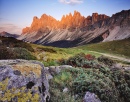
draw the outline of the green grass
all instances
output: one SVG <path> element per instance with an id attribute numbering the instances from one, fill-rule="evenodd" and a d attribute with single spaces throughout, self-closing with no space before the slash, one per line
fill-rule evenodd
<path id="1" fill-rule="evenodd" d="M 34 55 L 38 57 L 37 58 L 40 60 L 42 60 L 45 58 L 43 57 L 47 57 L 45 59 L 49 61 L 50 60 L 58 60 L 64 58 L 64 59 L 68 59 L 68 58 L 73 56 L 77 54 L 82 52 L 83 53 L 88 54 L 92 54 L 96 56 L 97 57 L 98 57 L 101 55 L 93 52 L 89 52 L 89 51 L 77 48 L 61 48 L 53 47 L 38 45 L 34 44 L 30 44 L 34 50 Z"/>
<path id="2" fill-rule="evenodd" d="M 130 38 L 127 39 L 114 41 L 107 42 L 103 42 L 96 44 L 85 45 L 83 46 L 77 47 L 82 49 L 84 50 L 87 50 L 100 52 L 104 53 L 115 54 L 119 56 L 127 57 L 130 58 Z"/>
<path id="3" fill-rule="evenodd" d="M 55 62 L 61 59 L 67 59 L 79 53 L 82 53 L 94 55 L 96 58 L 102 55 L 100 54 L 99 54 L 95 52 L 91 52 L 91 51 L 95 51 L 104 53 L 108 53 L 114 55 L 123 57 L 127 57 L 130 58 L 130 38 L 128 39 L 121 40 L 117 41 L 106 42 L 95 44 L 91 44 L 77 47 L 69 48 L 61 48 L 46 46 L 38 45 L 24 42 L 17 40 L 13 38 L 10 38 L 0 37 L 1 42 L 2 40 L 2 45 L 6 46 L 7 47 L 14 48 L 19 47 L 27 49 L 29 52 L 31 54 L 36 57 L 37 60 L 44 62 L 45 66 L 54 65 L 58 65 Z"/>

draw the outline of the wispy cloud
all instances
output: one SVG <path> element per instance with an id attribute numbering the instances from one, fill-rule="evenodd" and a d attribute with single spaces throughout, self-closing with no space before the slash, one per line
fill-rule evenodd
<path id="1" fill-rule="evenodd" d="M 65 4 L 74 5 L 83 3 L 83 0 L 59 0 L 59 2 Z"/>
<path id="2" fill-rule="evenodd" d="M 97 1 L 96 0 L 92 0 L 92 2 L 96 3 Z"/>
<path id="3" fill-rule="evenodd" d="M 0 32 L 5 31 L 12 34 L 21 34 L 22 28 L 19 27 L 13 24 L 7 23 L 9 24 L 0 24 Z"/>

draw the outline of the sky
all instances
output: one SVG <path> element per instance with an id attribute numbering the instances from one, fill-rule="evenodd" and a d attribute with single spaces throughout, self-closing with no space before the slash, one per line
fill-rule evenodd
<path id="1" fill-rule="evenodd" d="M 20 34 L 22 33 L 22 29 L 26 27 L 26 26 L 30 26 L 32 22 L 34 16 L 37 16 L 39 19 L 44 13 L 53 17 L 58 20 L 60 20 L 61 19 L 63 15 L 69 14 L 71 11 L 72 15 L 75 10 L 81 13 L 81 15 L 85 16 L 86 17 L 96 12 L 100 14 L 105 14 L 109 16 L 113 16 L 111 15 L 114 14 L 123 10 L 127 10 L 130 9 L 130 0 L 0 0 L 0 32 L 5 31 L 14 34 Z"/>

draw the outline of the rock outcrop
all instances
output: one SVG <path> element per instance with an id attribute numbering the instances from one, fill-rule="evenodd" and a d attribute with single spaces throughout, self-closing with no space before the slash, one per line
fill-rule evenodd
<path id="1" fill-rule="evenodd" d="M 49 91 L 49 87 L 48 80 L 46 77 L 46 73 L 43 64 L 37 61 L 18 60 L 0 60 L 0 101 L 5 102 L 10 102 L 8 101 L 15 102 L 20 102 L 20 100 L 24 101 L 25 102 L 29 101 L 34 102 L 48 102 L 50 97 Z"/>
<path id="2" fill-rule="evenodd" d="M 65 14 L 62 18 L 61 21 L 58 21 L 52 17 L 45 14 L 42 15 L 41 18 L 35 17 L 34 16 L 33 21 L 30 27 L 28 27 L 24 28 L 22 34 L 18 39 L 39 44 L 47 45 L 51 46 L 64 47 L 71 47 L 85 44 L 99 42 L 103 41 L 107 41 L 118 40 L 128 38 L 130 37 L 130 10 L 124 10 L 120 12 L 113 15 L 111 16 L 113 17 L 109 17 L 104 14 L 93 13 L 92 16 L 85 17 L 80 14 L 80 13 L 76 11 L 75 10 L 73 16 L 71 13 L 65 16 Z"/>

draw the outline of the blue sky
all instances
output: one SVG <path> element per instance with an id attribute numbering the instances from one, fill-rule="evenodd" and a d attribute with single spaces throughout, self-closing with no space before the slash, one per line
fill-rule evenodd
<path id="1" fill-rule="evenodd" d="M 130 0 L 0 0 L 0 32 L 2 31 L 6 31 L 10 33 L 16 33 L 21 34 L 22 28 L 26 27 L 31 25 L 33 17 L 36 16 L 40 18 L 42 14 L 47 13 L 45 14 L 50 15 L 52 16 L 58 20 L 60 20 L 62 16 L 71 12 L 73 15 L 74 10 L 79 11 L 83 16 L 87 17 L 88 15 L 92 15 L 92 13 L 96 12 L 100 14 L 105 14 L 109 16 L 117 12 L 119 12 L 122 10 L 126 10 L 130 9 Z"/>

